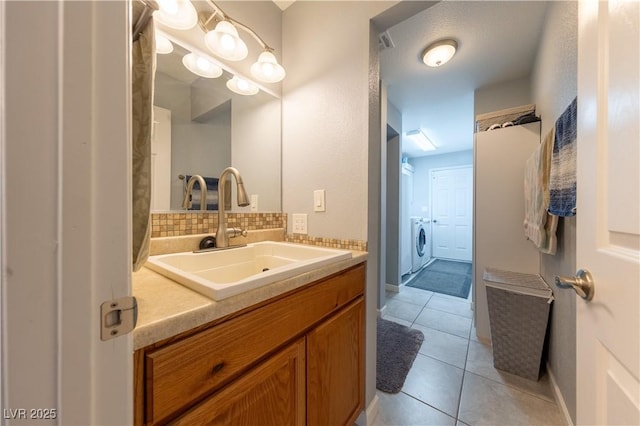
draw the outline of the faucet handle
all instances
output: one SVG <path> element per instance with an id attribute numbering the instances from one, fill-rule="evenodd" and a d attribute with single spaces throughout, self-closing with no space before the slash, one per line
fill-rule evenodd
<path id="1" fill-rule="evenodd" d="M 229 238 L 233 238 L 241 236 L 245 237 L 249 234 L 248 233 L 246 229 L 236 228 L 227 228 L 227 234 Z"/>
<path id="2" fill-rule="evenodd" d="M 202 239 L 199 244 L 199 248 L 200 250 L 205 249 L 215 248 L 216 246 L 216 241 L 215 237 L 211 236 L 207 236 Z"/>

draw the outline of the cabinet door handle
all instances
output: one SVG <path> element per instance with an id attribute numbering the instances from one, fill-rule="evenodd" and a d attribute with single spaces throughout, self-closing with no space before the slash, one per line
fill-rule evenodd
<path id="1" fill-rule="evenodd" d="M 220 363 L 214 366 L 212 370 L 212 374 L 215 374 L 222 370 L 225 365 L 225 363 L 224 362 L 220 362 Z"/>

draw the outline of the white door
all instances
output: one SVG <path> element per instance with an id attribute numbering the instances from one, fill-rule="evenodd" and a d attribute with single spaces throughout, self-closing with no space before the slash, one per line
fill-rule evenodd
<path id="1" fill-rule="evenodd" d="M 577 299 L 577 423 L 593 425 L 615 424 L 640 425 L 640 209 L 639 205 L 640 181 L 639 167 L 640 73 L 639 59 L 640 45 L 640 2 L 606 2 L 590 1 L 579 3 L 578 82 L 578 148 L 577 267 L 590 270 L 595 284 L 595 293 L 592 302 Z"/>
<path id="2" fill-rule="evenodd" d="M 2 343 L 2 424 L 126 425 L 132 423 L 133 409 L 132 335 L 100 341 L 101 302 L 131 294 L 131 182 L 129 49 L 130 31 L 128 2 L 42 2 L 0 2 L 0 63 L 0 127 L 2 187 L 1 207 L 2 227 Z"/>
<path id="3" fill-rule="evenodd" d="M 472 258 L 472 203 L 473 179 L 472 166 L 465 167 L 433 170 L 431 174 L 431 205 L 432 241 L 433 257 L 471 262 Z"/>
<path id="4" fill-rule="evenodd" d="M 152 152 L 151 165 L 152 181 L 151 210 L 157 210 L 166 211 L 170 210 L 171 187 L 171 111 L 154 105 L 153 109 L 154 113 L 153 129 L 151 150 Z"/>

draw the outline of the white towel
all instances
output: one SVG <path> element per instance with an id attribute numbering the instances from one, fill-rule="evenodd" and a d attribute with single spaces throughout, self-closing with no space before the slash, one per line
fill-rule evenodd
<path id="1" fill-rule="evenodd" d="M 557 245 L 556 232 L 558 217 L 548 213 L 550 198 L 549 186 L 552 151 L 555 137 L 555 131 L 553 128 L 546 136 L 540 145 L 527 161 L 525 167 L 524 191 L 525 199 L 525 209 L 524 230 L 525 236 L 543 253 L 555 255 Z"/>

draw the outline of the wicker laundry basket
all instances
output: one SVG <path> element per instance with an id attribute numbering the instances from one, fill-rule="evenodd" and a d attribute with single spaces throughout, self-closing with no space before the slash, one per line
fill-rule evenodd
<path id="1" fill-rule="evenodd" d="M 541 366 L 550 308 L 553 298 L 552 291 L 543 279 L 538 275 L 513 272 L 490 268 L 486 268 L 483 277 L 486 287 L 493 351 L 494 367 L 501 370 L 532 380 L 538 380 L 540 376 Z"/>

